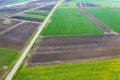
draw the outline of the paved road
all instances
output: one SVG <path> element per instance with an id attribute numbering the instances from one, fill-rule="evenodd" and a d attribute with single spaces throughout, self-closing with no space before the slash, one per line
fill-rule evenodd
<path id="1" fill-rule="evenodd" d="M 32 40 L 25 50 L 22 55 L 17 62 L 13 68 L 5 79 L 6 80 L 12 80 L 13 77 L 17 71 L 20 66 L 27 55 L 29 51 L 38 37 L 39 37 L 39 35 L 46 24 L 54 11 L 56 8 L 61 2 L 62 1 L 58 2 L 51 12 L 50 13 L 46 19 L 43 23 L 41 27 Z"/>
<path id="2" fill-rule="evenodd" d="M 118 34 L 116 32 L 111 29 L 106 25 L 99 20 L 87 11 L 83 8 L 82 9 L 80 3 L 77 3 L 77 6 L 82 13 L 90 20 L 95 24 L 102 30 L 106 33 L 104 34 Z"/>

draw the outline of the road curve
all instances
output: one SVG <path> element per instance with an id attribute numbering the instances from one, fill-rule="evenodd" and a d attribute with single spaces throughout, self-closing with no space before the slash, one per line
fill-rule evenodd
<path id="1" fill-rule="evenodd" d="M 57 7 L 62 1 L 59 1 L 52 10 L 46 19 L 43 23 L 41 27 L 36 34 L 30 43 L 24 51 L 22 55 L 17 62 L 8 75 L 5 79 L 6 80 L 12 80 L 13 76 L 14 76 L 20 66 L 27 55 L 29 51 L 38 37 L 39 37 L 39 35 L 46 24 L 51 16 L 52 16 L 52 14 Z"/>

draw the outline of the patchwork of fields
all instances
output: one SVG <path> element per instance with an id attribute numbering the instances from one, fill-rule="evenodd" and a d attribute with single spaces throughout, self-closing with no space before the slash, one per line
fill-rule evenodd
<path id="1" fill-rule="evenodd" d="M 36 42 L 30 51 L 30 53 L 27 57 L 25 62 L 23 63 L 21 67 L 15 75 L 13 80 L 45 80 L 119 80 L 120 78 L 120 58 L 119 60 L 120 54 L 120 49 L 119 51 L 120 43 L 120 27 L 119 29 L 120 23 L 120 13 L 118 3 L 117 5 L 118 0 L 81 0 L 74 0 L 70 1 L 68 0 L 62 3 L 58 6 L 45 26 L 40 34 L 40 35 Z M 20 8 L 20 10 L 16 11 L 17 8 L 7 9 L 5 8 L 4 12 L 0 14 L 3 15 L 6 13 L 4 18 L 3 17 L 0 23 L 0 54 L 3 56 L 0 56 L 0 77 L 8 70 L 12 67 L 15 61 L 19 57 L 20 53 L 28 44 L 34 36 L 38 29 L 49 14 L 57 2 L 39 2 L 35 1 L 35 2 L 26 5 L 27 7 Z M 10 20 L 10 24 L 5 24 L 4 21 Z M 14 13 L 14 9 L 16 12 L 12 16 L 12 10 Z M 31 5 L 36 5 L 36 7 L 30 6 Z M 107 35 L 107 31 L 112 33 L 108 34 Z M 115 4 L 111 4 L 112 1 Z M 10 15 L 6 15 L 10 12 Z M 6 18 L 8 16 L 8 19 L 4 19 Z"/>
<path id="2" fill-rule="evenodd" d="M 94 24 L 88 19 L 76 8 L 57 8 L 54 13 L 54 14 L 51 18 L 49 22 L 46 26 L 44 30 L 42 31 L 41 35 L 44 36 L 55 36 L 59 35 L 57 36 L 68 35 L 74 35 L 89 34 L 103 34 L 102 30 L 101 30 Z"/>

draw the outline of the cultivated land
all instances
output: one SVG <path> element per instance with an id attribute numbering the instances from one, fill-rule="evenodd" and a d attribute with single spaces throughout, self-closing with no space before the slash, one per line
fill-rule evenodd
<path id="1" fill-rule="evenodd" d="M 120 52 L 119 54 L 120 50 L 119 49 L 120 45 L 119 41 L 120 37 L 119 35 L 90 35 L 92 36 L 88 35 L 86 36 L 82 35 L 84 36 L 75 36 L 53 37 L 41 37 L 41 38 L 40 42 L 36 45 L 36 48 L 34 48 L 31 56 L 28 62 L 28 66 L 46 65 L 59 64 L 72 62 L 79 61 L 89 61 L 93 60 L 106 59 L 113 58 L 118 56 L 119 58 Z"/>
<path id="2" fill-rule="evenodd" d="M 120 68 L 119 69 L 120 65 L 120 59 L 113 59 L 111 60 L 96 61 L 92 62 L 85 62 L 69 64 L 64 64 L 60 65 L 50 66 L 34 67 L 24 68 L 20 71 L 19 72 L 15 77 L 13 80 L 26 80 L 24 79 L 29 80 L 33 79 L 36 80 L 115 80 L 113 79 L 118 80 L 120 79 L 120 72 L 119 74 Z"/>
<path id="3" fill-rule="evenodd" d="M 119 23 L 120 19 L 120 12 L 114 9 L 110 8 L 86 8 L 87 12 L 88 11 L 94 16 L 107 25 L 112 29 L 118 33 L 120 33 L 120 26 L 119 28 L 120 24 L 120 21 Z M 108 15 L 108 13 L 109 13 L 109 14 Z"/>
<path id="4" fill-rule="evenodd" d="M 0 48 L 0 79 L 5 72 L 6 71 L 8 70 L 11 64 L 12 62 L 13 64 L 13 62 L 17 57 L 19 54 L 19 52 L 17 51 L 8 49 Z"/>
<path id="5" fill-rule="evenodd" d="M 76 8 L 57 8 L 54 13 L 49 22 L 42 32 L 41 35 L 46 36 L 53 36 L 60 35 L 58 36 L 62 35 L 60 36 L 65 35 L 74 35 L 89 34 L 103 34 L 102 30 L 101 30 L 86 17 Z"/>
<path id="6" fill-rule="evenodd" d="M 120 56 L 120 52 L 119 48 L 120 46 L 119 39 L 120 41 L 120 36 L 119 34 L 109 35 L 105 35 L 104 33 L 104 29 L 103 31 L 91 21 L 92 20 L 86 17 L 85 18 L 85 13 L 81 13 L 76 7 L 74 4 L 66 4 L 62 5 L 62 3 L 55 11 L 53 15 L 45 27 L 41 35 L 40 34 L 40 39 L 36 45 L 31 52 L 32 53 L 28 59 L 28 60 L 25 65 L 27 65 L 19 70 L 17 74 L 15 75 L 13 80 L 33 80 L 31 79 L 38 80 L 119 80 L 120 78 L 119 68 L 120 66 L 120 59 L 112 59 L 113 58 L 119 58 Z M 89 7 L 94 7 L 93 9 L 95 8 L 98 13 L 97 8 L 102 6 L 95 6 L 98 4 L 88 3 L 83 3 Z M 46 7 L 37 9 L 35 10 L 44 10 L 49 11 L 51 8 L 51 6 L 47 7 L 46 9 Z M 95 17 L 107 25 L 104 21 L 93 15 Z M 108 18 L 112 15 L 108 16 L 110 14 L 106 14 L 106 16 L 102 15 Z M 76 1 L 84 1 L 82 0 L 73 0 Z M 117 32 L 116 30 L 111 27 L 110 28 L 116 31 Z M 105 59 L 110 59 L 112 60 L 103 60 Z M 64 64 L 66 63 L 72 63 L 70 64 Z M 92 0 L 86 0 L 89 1 L 94 1 Z M 112 17 L 115 21 L 116 19 Z M 102 0 L 100 1 L 104 1 L 106 0 Z M 113 0 L 108 0 L 111 1 Z M 110 23 L 113 24 L 115 23 Z M 73 63 L 76 62 L 78 63 Z"/>

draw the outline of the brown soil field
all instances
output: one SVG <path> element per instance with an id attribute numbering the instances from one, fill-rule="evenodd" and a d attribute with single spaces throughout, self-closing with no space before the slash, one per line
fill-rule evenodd
<path id="1" fill-rule="evenodd" d="M 41 8 L 35 9 L 38 10 L 42 10 L 51 11 L 55 5 L 56 4 L 52 5 L 49 5 Z"/>
<path id="2" fill-rule="evenodd" d="M 81 8 L 80 3 L 77 3 L 77 7 L 79 8 L 80 12 L 81 12 L 90 20 L 95 24 L 102 30 L 106 33 L 104 34 L 118 34 L 106 25 L 107 24 L 102 23 L 102 21 L 101 21 L 95 17 L 83 8 Z"/>
<path id="3" fill-rule="evenodd" d="M 120 48 L 119 50 L 120 44 L 120 35 L 92 35 L 86 36 L 88 35 L 84 35 L 82 36 L 73 36 L 49 37 L 41 37 L 41 39 L 33 50 L 31 54 L 27 64 L 28 66 L 47 65 L 56 64 L 69 63 L 79 61 L 93 61 L 97 60 L 113 58 L 118 57 L 120 57 Z"/>
<path id="4" fill-rule="evenodd" d="M 17 27 L 14 28 L 2 35 L 0 35 L 0 47 L 3 48 L 7 48 L 11 49 L 20 50 L 24 47 L 25 44 L 28 40 L 38 27 L 40 25 L 35 23 L 30 23 L 26 22 L 22 24 Z"/>
<path id="5" fill-rule="evenodd" d="M 20 21 L 16 21 L 12 20 L 11 23 L 7 24 L 2 23 L 5 21 L 3 20 L 1 20 L 0 23 L 0 32 L 5 30 L 6 29 L 19 23 L 20 23 Z"/>

